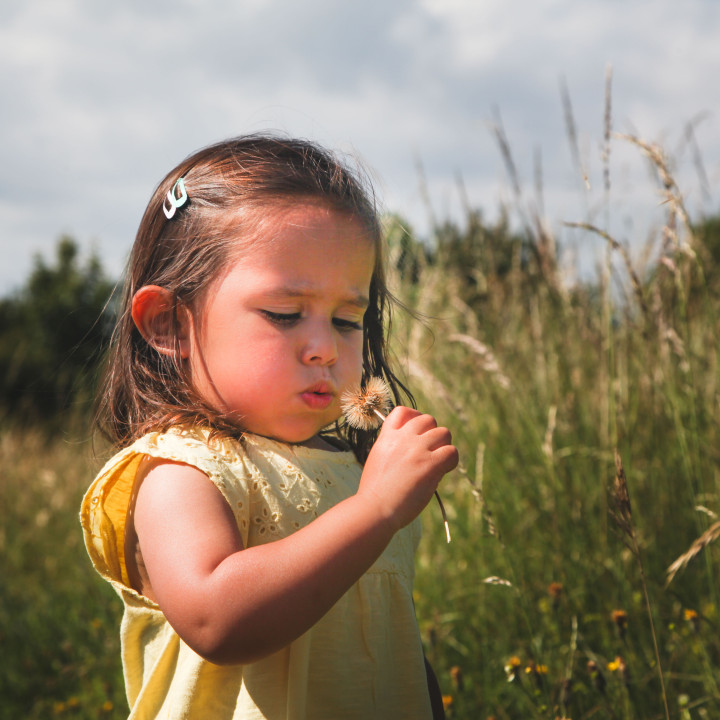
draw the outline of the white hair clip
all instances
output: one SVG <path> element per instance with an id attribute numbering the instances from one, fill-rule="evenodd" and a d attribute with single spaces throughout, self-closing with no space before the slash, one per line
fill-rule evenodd
<path id="1" fill-rule="evenodd" d="M 176 182 L 171 190 L 167 194 L 166 198 L 163 202 L 163 210 L 167 219 L 171 219 L 178 208 L 184 205 L 188 198 L 188 197 L 183 178 L 181 177 Z"/>

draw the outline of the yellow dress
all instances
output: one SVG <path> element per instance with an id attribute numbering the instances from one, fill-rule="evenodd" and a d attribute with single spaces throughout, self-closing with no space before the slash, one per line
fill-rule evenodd
<path id="1" fill-rule="evenodd" d="M 418 720 L 432 718 L 422 650 L 412 599 L 414 555 L 420 535 L 419 520 L 397 533 L 380 558 L 316 625 L 281 651 L 247 665 L 217 666 L 197 655 L 176 634 L 157 605 L 130 588 L 124 557 L 125 523 L 139 465 L 145 456 L 169 459 L 198 467 L 218 488 L 232 508 L 245 548 L 287 537 L 357 490 L 362 469 L 352 454 L 289 445 L 251 434 L 237 440 L 209 440 L 205 429 L 150 433 L 113 457 L 100 472 L 82 501 L 81 518 L 87 549 L 97 571 L 115 587 L 125 604 L 121 630 L 122 661 L 131 720 L 241 720 L 261 718 L 292 720 Z"/>

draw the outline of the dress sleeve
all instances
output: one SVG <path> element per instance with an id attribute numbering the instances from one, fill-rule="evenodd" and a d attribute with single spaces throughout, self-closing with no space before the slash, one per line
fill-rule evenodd
<path id="1" fill-rule="evenodd" d="M 80 518 L 87 550 L 97 571 L 120 591 L 132 591 L 125 562 L 125 529 L 137 484 L 138 472 L 145 457 L 165 459 L 194 466 L 207 475 L 230 505 L 245 545 L 248 541 L 249 513 L 247 480 L 249 475 L 244 471 L 245 465 L 238 453 L 242 452 L 241 444 L 230 440 L 209 440 L 199 431 L 183 433 L 177 432 L 148 434 L 112 458 L 103 468 L 93 482 L 82 501 Z"/>

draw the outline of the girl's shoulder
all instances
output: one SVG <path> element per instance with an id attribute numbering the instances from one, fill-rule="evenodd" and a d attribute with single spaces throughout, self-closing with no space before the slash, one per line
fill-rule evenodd
<path id="1" fill-rule="evenodd" d="M 147 455 L 151 457 L 193 465 L 204 471 L 216 472 L 217 468 L 225 464 L 241 461 L 245 453 L 239 439 L 216 435 L 210 428 L 199 426 L 192 427 L 175 427 L 163 432 L 151 432 L 138 439 L 127 449 L 130 453 Z"/>
<path id="2" fill-rule="evenodd" d="M 196 467 L 211 478 L 216 484 L 222 487 L 225 480 L 232 478 L 234 482 L 255 478 L 258 474 L 317 473 L 324 468 L 333 473 L 355 475 L 358 464 L 352 451 L 338 444 L 325 442 L 313 445 L 296 445 L 249 433 L 233 437 L 218 434 L 206 426 L 175 427 L 165 431 L 153 431 L 142 436 L 129 446 L 116 453 L 106 464 L 98 475 L 98 479 L 123 473 L 126 466 L 133 465 L 143 457 L 186 464 Z"/>
<path id="3" fill-rule="evenodd" d="M 154 461 L 167 461 L 197 468 L 209 478 L 233 508 L 242 502 L 253 474 L 252 464 L 248 463 L 241 442 L 230 438 L 216 438 L 208 428 L 194 427 L 190 428 L 174 428 L 164 432 L 149 432 L 111 457 L 95 477 L 81 503 L 80 519 L 88 552 L 96 569 L 122 592 L 133 592 L 125 562 L 125 544 L 126 531 L 140 483 Z"/>
<path id="4" fill-rule="evenodd" d="M 106 462 L 97 475 L 94 484 L 119 474 L 127 474 L 131 468 L 137 465 L 145 458 L 181 463 L 194 466 L 211 476 L 216 475 L 224 463 L 239 460 L 242 453 L 242 447 L 237 440 L 229 438 L 214 438 L 210 429 L 199 427 L 183 428 L 179 427 L 163 431 L 151 431 L 138 438 L 129 445 L 116 451 Z"/>

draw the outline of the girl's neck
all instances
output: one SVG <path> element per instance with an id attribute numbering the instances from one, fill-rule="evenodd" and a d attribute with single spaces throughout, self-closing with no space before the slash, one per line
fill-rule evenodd
<path id="1" fill-rule="evenodd" d="M 342 441 L 332 436 L 324 435 L 316 435 L 306 441 L 296 444 L 298 445 L 312 449 L 316 449 L 320 450 L 338 452 L 346 451 L 348 448 L 344 447 Z"/>

